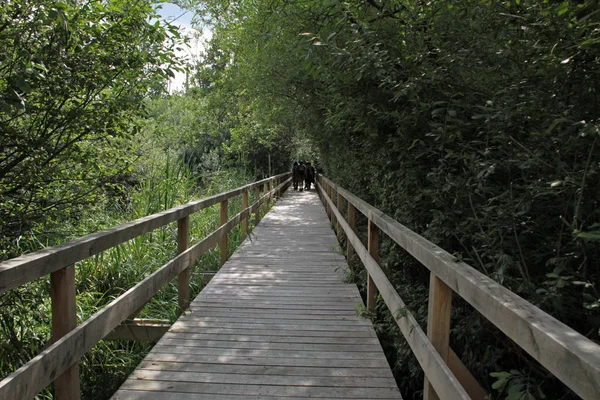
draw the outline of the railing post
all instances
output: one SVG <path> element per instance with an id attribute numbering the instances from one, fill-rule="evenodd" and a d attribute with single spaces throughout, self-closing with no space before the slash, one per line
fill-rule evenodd
<path id="1" fill-rule="evenodd" d="M 246 239 L 247 235 L 248 223 L 248 219 L 250 215 L 249 213 L 248 216 L 246 216 L 242 219 L 241 224 L 241 239 L 242 241 Z M 248 192 L 249 191 L 245 190 L 242 193 L 242 209 L 244 210 L 248 208 Z"/>
<path id="2" fill-rule="evenodd" d="M 180 313 L 184 311 L 188 307 L 189 301 L 189 285 L 190 271 L 191 265 L 189 267 L 180 272 L 178 276 L 178 304 Z M 178 220 L 178 231 L 177 235 L 178 239 L 178 254 L 182 253 L 188 249 L 189 241 L 189 217 L 187 216 Z"/>
<path id="3" fill-rule="evenodd" d="M 352 231 L 356 233 L 355 220 L 355 209 L 354 205 L 350 202 L 348 202 L 348 223 Z M 350 262 L 353 257 L 354 253 L 354 249 L 352 245 L 349 240 L 347 240 L 347 244 L 346 255 L 347 261 Z"/>
<path id="4" fill-rule="evenodd" d="M 449 356 L 449 345 L 450 319 L 452 296 L 452 290 L 440 279 L 431 272 L 430 279 L 427 330 L 427 334 L 432 344 L 438 352 L 446 364 L 448 364 Z M 424 389 L 424 400 L 439 400 L 440 397 L 436 393 L 425 376 Z"/>
<path id="5" fill-rule="evenodd" d="M 379 231 L 376 225 L 369 218 L 368 225 L 368 251 L 370 255 L 374 258 L 377 263 L 379 263 Z M 376 299 L 378 294 L 378 290 L 374 282 L 369 274 L 367 274 L 367 308 L 369 312 L 376 312 Z"/>
<path id="6" fill-rule="evenodd" d="M 259 224 L 260 220 L 260 202 L 259 204 L 258 201 L 260 197 L 260 190 L 259 186 L 256 186 L 255 189 L 255 203 L 258 203 L 257 206 L 257 208 L 255 212 L 255 226 Z"/>
<path id="7" fill-rule="evenodd" d="M 337 220 L 333 211 L 334 210 L 330 210 L 331 216 L 331 221 L 332 227 L 336 228 Z M 332 186 L 331 190 L 331 194 L 330 197 L 333 203 L 335 204 L 336 200 L 337 192 Z"/>
<path id="8" fill-rule="evenodd" d="M 336 205 L 339 212 L 343 215 L 342 211 L 343 207 L 343 198 L 342 196 L 338 191 L 337 196 L 337 203 Z M 338 240 L 340 240 L 342 236 L 342 229 L 340 224 L 338 220 L 336 229 L 337 235 Z"/>
<path id="9" fill-rule="evenodd" d="M 219 245 L 220 253 L 220 264 L 223 265 L 227 260 L 227 233 L 223 233 L 220 239 Z M 220 224 L 221 226 L 227 223 L 228 217 L 228 200 L 223 200 L 220 204 Z"/>
<path id="10" fill-rule="evenodd" d="M 328 182 L 328 188 L 327 195 L 333 202 L 332 192 L 333 194 L 333 188 Z M 328 202 L 328 215 L 331 223 L 333 223 L 333 219 L 332 210 Z"/>
<path id="11" fill-rule="evenodd" d="M 72 330 L 77 326 L 76 299 L 75 266 L 71 265 L 50 274 L 51 286 L 52 316 L 52 342 L 55 342 Z M 79 363 L 76 362 L 54 381 L 54 398 L 58 400 L 80 400 Z"/>
<path id="12" fill-rule="evenodd" d="M 268 190 L 268 184 L 266 181 L 263 185 L 263 194 L 264 198 L 263 207 L 263 215 L 267 215 L 266 214 L 268 210 L 269 196 L 267 196 Z"/>
<path id="13" fill-rule="evenodd" d="M 274 191 L 273 190 L 273 179 L 270 179 L 269 182 L 269 190 L 270 196 L 269 194 L 269 199 L 273 199 L 275 196 L 275 194 L 270 192 Z"/>

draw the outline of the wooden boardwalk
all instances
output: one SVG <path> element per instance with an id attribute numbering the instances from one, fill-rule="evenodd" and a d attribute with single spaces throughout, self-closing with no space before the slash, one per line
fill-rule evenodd
<path id="1" fill-rule="evenodd" d="M 356 316 L 356 305 L 363 302 L 355 285 L 344 283 L 346 264 L 322 206 L 315 192 L 295 192 L 290 189 L 254 230 L 252 234 L 192 303 L 188 312 L 178 320 L 156 345 L 114 396 L 114 400 L 263 399 L 401 399 L 399 392 L 370 321 Z"/>

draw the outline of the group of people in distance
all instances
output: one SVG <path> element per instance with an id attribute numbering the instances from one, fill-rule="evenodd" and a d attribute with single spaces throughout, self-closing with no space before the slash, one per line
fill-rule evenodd
<path id="1" fill-rule="evenodd" d="M 310 190 L 311 184 L 315 184 L 315 170 L 313 166 L 308 162 L 301 161 L 293 163 L 292 172 L 292 178 L 294 190 L 302 191 L 303 189 Z"/>

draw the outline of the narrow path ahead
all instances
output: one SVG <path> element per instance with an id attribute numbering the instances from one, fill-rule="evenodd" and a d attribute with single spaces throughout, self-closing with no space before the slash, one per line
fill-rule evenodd
<path id="1" fill-rule="evenodd" d="M 356 316 L 356 305 L 363 302 L 355 285 L 344 283 L 346 264 L 322 206 L 315 192 L 295 192 L 290 189 L 254 230 L 252 234 L 192 303 L 189 311 L 173 325 L 114 396 L 115 400 L 165 399 L 172 400 L 211 399 L 284 399 L 288 400 L 316 398 L 331 399 L 401 399 L 399 392 L 370 321 Z"/>

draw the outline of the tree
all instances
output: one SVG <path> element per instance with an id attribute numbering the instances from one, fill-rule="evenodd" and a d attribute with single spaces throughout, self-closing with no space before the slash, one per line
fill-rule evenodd
<path id="1" fill-rule="evenodd" d="M 38 223 L 46 224 L 70 214 L 77 214 L 82 207 L 97 200 L 102 188 L 115 180 L 110 178 L 128 171 L 132 155 L 126 139 L 136 131 L 137 117 L 143 114 L 142 99 L 163 83 L 178 65 L 173 52 L 178 36 L 176 28 L 158 20 L 151 3 L 145 0 L 129 1 L 122 0 L 74 2 L 69 1 L 7 0 L 0 10 L 0 143 L 0 203 L 1 235 L 6 240 L 12 240 Z"/>

